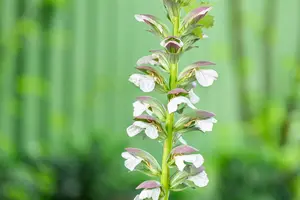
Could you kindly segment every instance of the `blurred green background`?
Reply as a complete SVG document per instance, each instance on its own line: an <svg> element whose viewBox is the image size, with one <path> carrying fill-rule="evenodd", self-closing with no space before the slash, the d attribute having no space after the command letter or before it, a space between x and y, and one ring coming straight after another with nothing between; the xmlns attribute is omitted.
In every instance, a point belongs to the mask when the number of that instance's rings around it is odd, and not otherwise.
<svg viewBox="0 0 300 200"><path fill-rule="evenodd" d="M0 199L7 200L105 200L131 200L138 192L133 189L142 181L148 178L143 175L126 172L120 153L128 146L142 148L152 153L161 161L161 144L138 137L131 139L127 137L125 129L132 123L132 103L136 96L144 94L127 81L130 74L136 72L134 68L137 59L148 54L148 50L159 48L159 41L145 31L146 27L134 20L134 14L140 13L155 14L166 21L163 6L159 0L0 0ZM180 68L199 60L207 60L217 63L216 69L221 77L211 88L196 88L201 98L198 108L216 112L218 122L213 132L208 134L190 133L184 137L190 144L198 148L205 158L205 167L210 179L210 186L197 190L188 190L171 196L171 200L300 200L300 97L300 4L299 0L210 0L215 5L212 13L216 18L215 26L205 33L210 37L199 42L200 48L187 53L182 57Z"/></svg>

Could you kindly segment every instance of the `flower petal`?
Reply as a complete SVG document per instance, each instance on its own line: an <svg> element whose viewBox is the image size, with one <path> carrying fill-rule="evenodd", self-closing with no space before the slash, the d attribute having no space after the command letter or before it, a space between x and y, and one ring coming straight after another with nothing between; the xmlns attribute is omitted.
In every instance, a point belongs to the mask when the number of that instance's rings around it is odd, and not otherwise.
<svg viewBox="0 0 300 200"><path fill-rule="evenodd" d="M150 92L154 90L155 86L155 81L153 77L146 75L140 80L140 89L144 92Z"/></svg>
<svg viewBox="0 0 300 200"><path fill-rule="evenodd" d="M149 105L141 103L140 101L135 101L133 104L134 109L133 116L136 117L141 115L146 111L150 116L152 113L149 109L148 111Z"/></svg>
<svg viewBox="0 0 300 200"><path fill-rule="evenodd" d="M129 81L133 83L134 84L139 87L140 86L140 82L141 76L144 76L140 74L133 74L129 77Z"/></svg>
<svg viewBox="0 0 300 200"><path fill-rule="evenodd" d="M150 92L154 90L155 86L155 81L153 77L148 75L134 74L130 76L129 81L133 83L137 86L144 92Z"/></svg>
<svg viewBox="0 0 300 200"><path fill-rule="evenodd" d="M215 70L207 69L199 69L201 70L197 70L195 74L196 78L200 85L205 86L203 87L207 87L213 84L214 81L217 80L218 76L218 74Z"/></svg>
<svg viewBox="0 0 300 200"><path fill-rule="evenodd" d="M160 166L156 159L149 153L140 149L136 148L126 148L126 151L130 153L132 155L136 157L141 158L146 161L146 162L150 164L151 168L152 168L157 171L160 172L161 170Z"/></svg>
<svg viewBox="0 0 300 200"><path fill-rule="evenodd" d="M153 189L152 192L152 199L155 200L159 200L160 192L161 192L160 188L155 188L157 189Z"/></svg>
<svg viewBox="0 0 300 200"><path fill-rule="evenodd" d="M194 155L189 155L175 156L175 163L180 171L184 171L182 170L184 169L186 165L185 162L187 162L191 163L197 168L201 167L201 166L204 162L204 161L203 157L199 154L192 154Z"/></svg>
<svg viewBox="0 0 300 200"><path fill-rule="evenodd" d="M176 97L170 100L170 102L168 104L168 112L171 113L176 112L178 108L178 104L179 105L183 103L187 104L190 108L195 109L197 108L191 103L191 102L188 98L181 96L177 97Z"/></svg>
<svg viewBox="0 0 300 200"><path fill-rule="evenodd" d="M123 158L126 159L125 162L125 167L131 171L133 171L136 167L137 165L141 163L142 159L138 157L136 157L127 152L123 152L122 155Z"/></svg>
<svg viewBox="0 0 300 200"><path fill-rule="evenodd" d="M142 200L138 197L140 196L138 195L133 199L136 200Z"/></svg>
<svg viewBox="0 0 300 200"><path fill-rule="evenodd" d="M199 102L200 100L200 99L194 92L192 88L189 92L189 96L191 103L195 104Z"/></svg>
<svg viewBox="0 0 300 200"><path fill-rule="evenodd" d="M152 192L153 194L152 190L145 189L140 193L139 198L141 199L145 199L153 197L152 196Z"/></svg>
<svg viewBox="0 0 300 200"><path fill-rule="evenodd" d="M127 133L129 137L133 137L137 135L138 134L143 131L143 128L140 127L135 125L135 124L132 125L127 128Z"/></svg>
<svg viewBox="0 0 300 200"><path fill-rule="evenodd" d="M202 172L194 176L191 176L187 179L193 182L196 186L200 187L204 187L208 185L209 181L209 180L205 171L202 171Z"/></svg>
<svg viewBox="0 0 300 200"><path fill-rule="evenodd" d="M201 120L196 120L195 125L195 127L199 128L200 130L204 132L208 132L212 131L213 127L213 124L218 122L217 121L216 119L212 117L212 118Z"/></svg>
<svg viewBox="0 0 300 200"><path fill-rule="evenodd" d="M157 129L154 125L150 124L150 125L146 127L145 133L150 139L154 139L158 138L159 134L158 135L158 131Z"/></svg>
<svg viewBox="0 0 300 200"><path fill-rule="evenodd" d="M146 123L142 121L135 121L132 125L127 128L127 133L129 137L132 137L138 134L144 130L145 128L145 133L148 137L152 139L156 139L159 136L157 128L153 125L148 123Z"/></svg>

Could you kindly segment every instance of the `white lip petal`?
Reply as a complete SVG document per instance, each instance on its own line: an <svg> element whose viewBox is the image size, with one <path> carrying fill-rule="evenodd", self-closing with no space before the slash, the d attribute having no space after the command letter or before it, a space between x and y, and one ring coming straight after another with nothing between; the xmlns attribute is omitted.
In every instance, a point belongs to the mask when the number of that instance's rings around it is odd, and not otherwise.
<svg viewBox="0 0 300 200"><path fill-rule="evenodd" d="M126 159L124 164L126 168L130 170L131 171L133 171L136 167L137 165L141 163L142 159L134 156L127 152L123 152L122 155L123 158Z"/></svg>
<svg viewBox="0 0 300 200"><path fill-rule="evenodd" d="M191 163L197 168L199 168L204 162L204 161L203 157L199 154L192 154L194 155L189 155L175 156L175 163L179 170L182 172L186 165L185 162Z"/></svg>
<svg viewBox="0 0 300 200"><path fill-rule="evenodd" d="M199 83L201 85L205 87L211 86L216 79L217 81L218 75L218 74L215 70L207 69L201 69L197 71L196 71L195 75L197 80Z"/></svg>
<svg viewBox="0 0 300 200"><path fill-rule="evenodd" d="M150 92L154 90L155 86L155 81L153 77L146 75L140 80L140 89L144 92Z"/></svg>
<svg viewBox="0 0 300 200"><path fill-rule="evenodd" d="M129 81L133 83L134 84L139 87L140 83L140 80L143 75L139 74L133 74L129 77Z"/></svg>
<svg viewBox="0 0 300 200"><path fill-rule="evenodd" d="M138 87L144 92L150 92L154 90L155 86L155 82L154 78L148 75L134 74L130 76L129 81L136 85Z"/></svg>
<svg viewBox="0 0 300 200"><path fill-rule="evenodd" d="M132 137L138 134L144 130L145 130L145 134L151 139L155 139L159 136L157 128L154 125L140 121L135 121L132 125L127 128L127 133L129 137Z"/></svg>
<svg viewBox="0 0 300 200"><path fill-rule="evenodd" d="M154 125L150 125L146 127L145 134L151 139L156 139L159 135L158 136L158 131L156 127Z"/></svg>
<svg viewBox="0 0 300 200"><path fill-rule="evenodd" d="M197 120L195 123L195 127L199 128L200 130L204 132L208 132L212 131L213 127L213 124L218 122L217 121L215 118L208 118L210 119L201 120Z"/></svg>
<svg viewBox="0 0 300 200"><path fill-rule="evenodd" d="M189 177L188 180L192 181L196 186L200 187L204 187L208 185L209 181L209 180L205 171L202 171L202 172L194 176Z"/></svg>
<svg viewBox="0 0 300 200"><path fill-rule="evenodd" d="M141 199L145 199L153 197L152 196L152 190L145 189L140 193L139 198Z"/></svg>
<svg viewBox="0 0 300 200"><path fill-rule="evenodd" d="M133 124L134 125L129 126L127 129L127 133L129 137L133 137L140 133L141 131L142 133L143 128L140 127Z"/></svg>
<svg viewBox="0 0 300 200"><path fill-rule="evenodd" d="M160 195L161 190L159 189L161 188L155 188L153 189L145 189L140 193L139 198L142 199L149 199L158 200Z"/></svg>
<svg viewBox="0 0 300 200"><path fill-rule="evenodd" d="M195 104L199 102L200 100L200 99L194 92L192 88L189 92L189 96L191 103Z"/></svg>
<svg viewBox="0 0 300 200"><path fill-rule="evenodd" d="M130 153L126 152L124 152L120 155L125 159L129 159L133 157Z"/></svg>
<svg viewBox="0 0 300 200"><path fill-rule="evenodd" d="M177 111L178 107L178 105L182 104L183 103L187 104L190 108L195 109L197 108L191 103L191 102L188 98L181 96L177 97L176 97L170 100L170 102L168 104L168 111L170 114Z"/></svg>
<svg viewBox="0 0 300 200"><path fill-rule="evenodd" d="M138 195L133 199L136 200L142 200L138 197L140 196Z"/></svg>
<svg viewBox="0 0 300 200"><path fill-rule="evenodd" d="M147 108L147 107L139 101L135 101L133 104L134 109L133 116L135 117L139 116L148 109Z"/></svg>
<svg viewBox="0 0 300 200"><path fill-rule="evenodd" d="M152 190L152 199L154 200L158 200L160 195L160 191L161 193L160 188L156 188Z"/></svg>

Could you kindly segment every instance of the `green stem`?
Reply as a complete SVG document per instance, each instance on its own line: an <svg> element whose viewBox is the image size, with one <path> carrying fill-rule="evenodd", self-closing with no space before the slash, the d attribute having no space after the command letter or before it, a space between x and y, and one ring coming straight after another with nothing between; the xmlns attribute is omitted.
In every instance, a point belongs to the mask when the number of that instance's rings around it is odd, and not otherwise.
<svg viewBox="0 0 300 200"><path fill-rule="evenodd" d="M167 137L164 143L163 153L162 164L162 169L161 182L163 187L165 191L165 195L163 200L168 200L169 198L170 192L169 187L170 189L170 170L168 164L168 160L170 153L172 149L173 137L173 135L174 113L170 114L168 112L166 122ZM175 63L171 63L170 68L170 75L169 84L170 90L175 89L177 86L178 65L178 61L173 62ZM174 26L173 32L174 36L178 36L179 24L179 17L175 17L173 22Z"/></svg>
<svg viewBox="0 0 300 200"><path fill-rule="evenodd" d="M169 155L172 149L173 131L174 114L168 114L167 117L166 125L168 136L164 143L163 154L162 167L162 171L161 182L165 190L165 195L164 200L168 200L169 198L169 186L170 172L168 164L168 161Z"/></svg>

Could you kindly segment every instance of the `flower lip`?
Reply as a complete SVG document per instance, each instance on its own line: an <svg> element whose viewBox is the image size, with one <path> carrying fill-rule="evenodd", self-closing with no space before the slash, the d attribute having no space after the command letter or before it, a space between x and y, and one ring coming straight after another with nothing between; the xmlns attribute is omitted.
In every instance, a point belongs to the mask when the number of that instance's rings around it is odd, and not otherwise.
<svg viewBox="0 0 300 200"><path fill-rule="evenodd" d="M157 181L151 180L147 181L146 181L142 183L138 186L137 185L136 189L151 189L158 188L162 185Z"/></svg>
<svg viewBox="0 0 300 200"><path fill-rule="evenodd" d="M207 61L199 61L195 62L188 66L180 73L179 78L181 78L185 76L185 75L189 73L193 70L199 70L200 67L209 66L216 65L215 63Z"/></svg>
<svg viewBox="0 0 300 200"><path fill-rule="evenodd" d="M172 95L187 94L189 93L184 89L182 88L177 88L175 89L174 89L168 92L168 94Z"/></svg>
<svg viewBox="0 0 300 200"><path fill-rule="evenodd" d="M156 122L156 119L154 117L147 115L141 115L136 117L133 119L140 121L145 121L151 123L152 122Z"/></svg>
<svg viewBox="0 0 300 200"><path fill-rule="evenodd" d="M199 150L191 146L187 145L181 145L176 147L172 150L172 154L189 154L194 153L199 151Z"/></svg>
<svg viewBox="0 0 300 200"><path fill-rule="evenodd" d="M178 110L178 106L183 103L190 107L191 108L195 110L196 109L197 109L191 102L187 97L182 96L178 96L176 97L171 99L169 103L168 104L168 112L171 113L176 112Z"/></svg>

